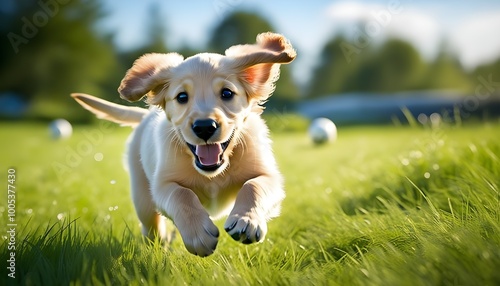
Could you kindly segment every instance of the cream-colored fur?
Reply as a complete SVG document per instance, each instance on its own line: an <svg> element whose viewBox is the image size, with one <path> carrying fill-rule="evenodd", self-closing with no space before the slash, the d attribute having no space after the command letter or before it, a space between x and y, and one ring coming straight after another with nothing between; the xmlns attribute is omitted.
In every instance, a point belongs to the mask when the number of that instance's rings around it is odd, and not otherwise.
<svg viewBox="0 0 500 286"><path fill-rule="evenodd" d="M130 101L137 101L146 95L151 106L150 110L120 106L83 94L71 95L83 106L100 117L125 125L136 126L128 142L128 168L130 173L132 196L137 214L142 224L142 233L151 238L157 235L166 237L163 215L171 219L178 229L188 251L199 256L206 256L212 254L218 242L219 230L211 220L229 215L223 227L234 239L243 243L263 242L267 231L267 221L278 215L281 201L285 197L282 180L273 155L267 127L260 116L262 109L261 104L273 93L275 81L279 78L279 64L289 63L297 56L289 42L281 35L270 33L259 34L255 45L240 45L229 48L224 55L204 53L185 59L177 54L147 54L137 60L127 73L119 88L120 96ZM210 138L194 127L201 120L215 122L210 130Z"/></svg>

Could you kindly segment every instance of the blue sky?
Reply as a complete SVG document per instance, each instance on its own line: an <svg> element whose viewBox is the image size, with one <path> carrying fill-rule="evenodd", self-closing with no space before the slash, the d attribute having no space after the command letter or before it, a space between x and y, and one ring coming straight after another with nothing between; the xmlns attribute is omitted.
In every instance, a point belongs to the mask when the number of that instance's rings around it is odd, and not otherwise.
<svg viewBox="0 0 500 286"><path fill-rule="evenodd" d="M213 28L224 16L233 11L242 9L256 11L265 16L279 32L289 38L298 51L297 63L293 65L296 79L303 80L307 77L324 43L333 35L341 32L353 37L356 33L356 24L363 20L367 23L372 22L373 26L362 29L369 37L371 43L375 44L390 36L396 36L407 40L414 44L426 58L432 58L443 39L447 40L448 45L458 56L464 66L470 68L500 56L500 1L494 0L419 1L401 0L377 1L373 0L341 1L294 1L272 0L220 0L196 1L152 0L132 1L103 0L108 16L102 23L102 29L116 32L116 43L126 50L140 45L143 40L151 5L158 4L167 30L166 38L170 47L174 49L186 44L193 46L204 46Z"/></svg>

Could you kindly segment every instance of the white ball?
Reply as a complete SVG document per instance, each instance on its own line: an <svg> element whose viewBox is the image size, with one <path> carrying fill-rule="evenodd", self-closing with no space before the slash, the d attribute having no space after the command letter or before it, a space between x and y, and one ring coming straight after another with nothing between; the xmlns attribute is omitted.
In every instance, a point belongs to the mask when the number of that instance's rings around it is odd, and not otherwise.
<svg viewBox="0 0 500 286"><path fill-rule="evenodd" d="M50 135L55 139L62 139L70 137L72 134L72 126L67 120L63 119L56 119L49 124Z"/></svg>
<svg viewBox="0 0 500 286"><path fill-rule="evenodd" d="M337 129L334 123L330 119L324 118L315 118L312 122L309 128L309 134L315 144L320 144L328 142L334 142L337 138Z"/></svg>

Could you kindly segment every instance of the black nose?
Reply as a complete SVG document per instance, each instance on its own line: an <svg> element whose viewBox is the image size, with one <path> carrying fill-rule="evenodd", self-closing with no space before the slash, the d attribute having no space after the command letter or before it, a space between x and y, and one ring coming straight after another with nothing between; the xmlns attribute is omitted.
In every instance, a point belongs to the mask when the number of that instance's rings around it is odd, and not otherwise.
<svg viewBox="0 0 500 286"><path fill-rule="evenodd" d="M197 135L196 136L206 141L215 133L219 126L216 121L215 121L211 119L204 119L202 120L197 120L193 123L192 128L193 132Z"/></svg>

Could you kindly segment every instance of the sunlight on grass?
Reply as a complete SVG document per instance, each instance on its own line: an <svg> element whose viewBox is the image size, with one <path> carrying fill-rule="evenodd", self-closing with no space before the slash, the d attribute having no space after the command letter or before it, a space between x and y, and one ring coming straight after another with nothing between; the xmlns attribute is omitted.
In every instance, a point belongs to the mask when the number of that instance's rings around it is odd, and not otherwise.
<svg viewBox="0 0 500 286"><path fill-rule="evenodd" d="M219 285L324 285L495 285L500 283L500 140L500 126L486 124L456 128L426 129L403 127L355 127L339 130L339 140L333 144L315 147L304 133L277 133L273 135L278 162L286 180L287 197L283 204L282 215L269 223L269 232L265 243L247 246L235 242L223 232L215 254L204 259L188 254L179 236L167 250L158 242L151 243L143 241L129 194L128 177L122 166L124 143L131 129L93 126L76 126L74 136L65 141L52 141L43 125L16 124L0 127L1 138L12 138L2 141L2 170L12 167L16 168L18 176L16 219L18 224L17 241L17 283L32 285L78 284ZM7 257L5 222L0 228L2 235L2 257ZM6 207L4 199L0 204L0 218L6 222ZM1 285L10 282L4 274ZM222 230L223 221L216 221L217 226Z"/></svg>

